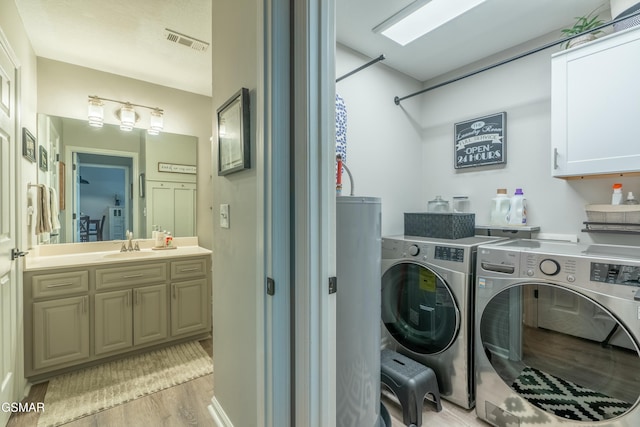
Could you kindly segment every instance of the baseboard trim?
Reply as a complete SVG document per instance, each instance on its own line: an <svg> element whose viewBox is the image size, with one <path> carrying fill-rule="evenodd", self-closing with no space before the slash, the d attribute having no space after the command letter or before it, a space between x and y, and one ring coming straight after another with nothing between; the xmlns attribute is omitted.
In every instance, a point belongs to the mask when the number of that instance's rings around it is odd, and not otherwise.
<svg viewBox="0 0 640 427"><path fill-rule="evenodd" d="M220 404L217 400L215 396L211 400L212 404L208 406L208 410L210 414L214 421L215 427L234 427L231 421Z"/></svg>

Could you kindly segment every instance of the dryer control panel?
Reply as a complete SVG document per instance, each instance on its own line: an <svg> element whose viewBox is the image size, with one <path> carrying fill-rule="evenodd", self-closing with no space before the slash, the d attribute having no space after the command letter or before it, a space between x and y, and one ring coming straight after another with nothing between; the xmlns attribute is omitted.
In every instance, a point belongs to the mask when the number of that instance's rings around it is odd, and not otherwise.
<svg viewBox="0 0 640 427"><path fill-rule="evenodd" d="M597 262L591 262L590 273L590 280L592 281L613 284L636 286L640 286L640 266L636 266L620 264L601 263Z"/></svg>
<svg viewBox="0 0 640 427"><path fill-rule="evenodd" d="M464 248L459 248L444 246L440 246L436 245L434 252L434 258L440 260L458 262L464 262Z"/></svg>

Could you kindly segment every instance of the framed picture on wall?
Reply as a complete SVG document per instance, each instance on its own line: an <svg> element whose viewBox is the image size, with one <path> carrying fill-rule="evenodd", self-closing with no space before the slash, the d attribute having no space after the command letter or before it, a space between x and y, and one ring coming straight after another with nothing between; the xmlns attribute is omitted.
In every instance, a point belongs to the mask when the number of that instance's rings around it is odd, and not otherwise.
<svg viewBox="0 0 640 427"><path fill-rule="evenodd" d="M242 88L225 102L217 111L218 151L218 175L224 175L250 168L250 129L249 125L250 119L249 90L245 88Z"/></svg>
<svg viewBox="0 0 640 427"><path fill-rule="evenodd" d="M46 172L49 168L48 163L48 154L46 149L42 146L40 146L39 149L39 167L42 171Z"/></svg>
<svg viewBox="0 0 640 427"><path fill-rule="evenodd" d="M506 164L506 112L498 113L454 124L454 167L457 169L499 164Z"/></svg>
<svg viewBox="0 0 640 427"><path fill-rule="evenodd" d="M32 162L35 162L36 158L36 141L33 135L25 128L23 128L23 156Z"/></svg>

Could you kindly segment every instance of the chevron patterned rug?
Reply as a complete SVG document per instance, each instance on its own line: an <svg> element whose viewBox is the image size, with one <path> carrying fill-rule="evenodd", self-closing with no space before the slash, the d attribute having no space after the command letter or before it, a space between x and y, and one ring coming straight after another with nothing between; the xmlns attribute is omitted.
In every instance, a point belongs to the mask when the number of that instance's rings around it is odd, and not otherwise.
<svg viewBox="0 0 640 427"><path fill-rule="evenodd" d="M533 368L527 367L520 374L511 387L533 405L562 418L579 421L599 421L613 418L626 412L632 404L605 395Z"/></svg>

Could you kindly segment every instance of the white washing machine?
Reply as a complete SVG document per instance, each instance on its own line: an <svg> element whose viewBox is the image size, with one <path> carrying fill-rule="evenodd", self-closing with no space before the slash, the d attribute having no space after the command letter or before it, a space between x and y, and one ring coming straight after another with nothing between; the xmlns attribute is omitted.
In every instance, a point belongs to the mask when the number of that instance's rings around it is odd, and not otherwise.
<svg viewBox="0 0 640 427"><path fill-rule="evenodd" d="M399 236L382 238L382 344L433 369L438 378L440 396L464 408L471 408L474 404L473 346L473 276L475 265L475 251L480 244L504 240L496 237L470 237L455 240Z"/></svg>
<svg viewBox="0 0 640 427"><path fill-rule="evenodd" d="M543 242L532 240L513 240L478 247L476 277L476 411L478 416L496 426L640 426L640 356L638 344L640 339L640 247Z"/></svg>

